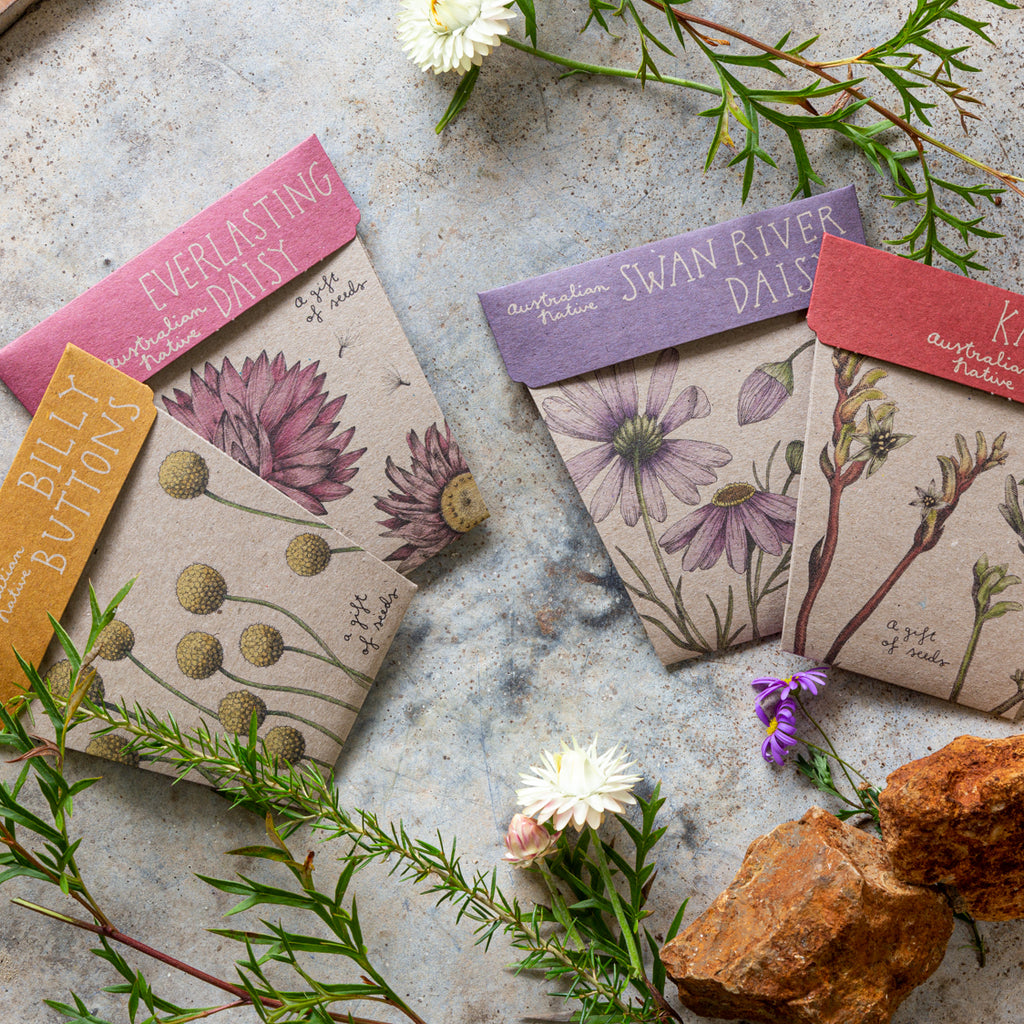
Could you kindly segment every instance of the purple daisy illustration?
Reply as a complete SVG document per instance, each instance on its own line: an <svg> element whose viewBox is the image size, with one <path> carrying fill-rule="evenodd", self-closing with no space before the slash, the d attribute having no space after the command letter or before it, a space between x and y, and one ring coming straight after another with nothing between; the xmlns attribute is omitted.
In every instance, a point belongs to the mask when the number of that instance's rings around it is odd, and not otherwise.
<svg viewBox="0 0 1024 1024"><path fill-rule="evenodd" d="M634 363L620 364L594 373L591 378L560 385L561 395L543 401L544 416L551 430L582 440L597 442L597 446L567 460L567 469L581 493L607 470L591 501L590 510L595 522L603 522L618 502L625 524L635 527L643 508L652 519L662 523L668 515L662 484L679 500L695 506L700 499L697 487L718 481L715 470L731 461L731 452L716 443L667 436L690 420L708 417L712 407L703 389L689 385L668 405L679 362L678 352L671 347L660 353L650 374L645 407L640 412L638 379Z"/></svg>
<svg viewBox="0 0 1024 1024"><path fill-rule="evenodd" d="M353 491L348 483L359 470L353 465L367 449L347 450L356 430L354 426L332 437L338 426L336 418L346 399L346 394L333 399L322 389L326 374L318 374L318 361L302 368L298 362L289 368L282 352L271 361L264 350L255 361L247 357L240 372L226 357L219 371L208 362L202 377L193 369L190 380L191 394L174 388L174 399L162 398L168 413L314 514L326 516L325 502L337 501Z"/></svg>
<svg viewBox="0 0 1024 1024"><path fill-rule="evenodd" d="M747 482L728 484L716 491L710 502L686 516L667 530L658 542L670 554L686 548L682 561L683 571L712 568L724 552L731 567L737 574L746 572L750 542L769 555L778 556L793 539L797 503L794 497L758 490Z"/></svg>
<svg viewBox="0 0 1024 1024"><path fill-rule="evenodd" d="M385 557L385 561L398 561L398 570L405 572L419 565L440 551L457 537L467 532L487 518L489 513L466 462L446 423L443 435L435 422L428 428L422 441L413 429L406 435L412 458L409 470L400 466L388 455L386 462L386 475L397 490L391 490L387 497L375 497L375 506L391 518L379 522L388 530L382 536L401 538L405 543Z"/></svg>

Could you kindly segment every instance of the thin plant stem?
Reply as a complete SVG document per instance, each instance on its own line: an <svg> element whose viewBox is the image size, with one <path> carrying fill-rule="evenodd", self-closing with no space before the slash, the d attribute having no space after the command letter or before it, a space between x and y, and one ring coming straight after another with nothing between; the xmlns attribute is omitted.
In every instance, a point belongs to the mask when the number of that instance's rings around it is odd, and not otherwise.
<svg viewBox="0 0 1024 1024"><path fill-rule="evenodd" d="M332 528L328 523L308 520L265 511L240 504L220 496L207 489L202 494L226 506L245 512L297 525L326 530ZM357 548L345 550L362 550Z"/></svg>
<svg viewBox="0 0 1024 1024"><path fill-rule="evenodd" d="M293 693L318 699L336 705L358 714L359 708L336 697L311 689L280 684L259 683L239 676L222 667L218 670L228 678L242 685L259 690Z"/></svg>
<svg viewBox="0 0 1024 1024"><path fill-rule="evenodd" d="M590 848L593 852L595 862L603 882L630 959L630 963L638 978L644 976L644 968L635 937L628 923L622 903L612 877L601 839L595 832Z"/></svg>
<svg viewBox="0 0 1024 1024"><path fill-rule="evenodd" d="M976 650L986 618L982 609L977 607L972 632L949 697L950 703L957 703L961 691L968 671Z"/></svg>

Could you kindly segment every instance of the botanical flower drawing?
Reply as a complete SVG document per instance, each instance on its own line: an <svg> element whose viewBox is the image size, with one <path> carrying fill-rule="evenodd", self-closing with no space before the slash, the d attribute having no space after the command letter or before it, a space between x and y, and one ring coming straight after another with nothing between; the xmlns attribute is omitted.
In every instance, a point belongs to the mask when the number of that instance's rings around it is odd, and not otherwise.
<svg viewBox="0 0 1024 1024"><path fill-rule="evenodd" d="M750 482L729 483L716 491L710 502L686 516L667 530L658 542L670 554L686 548L682 561L682 570L711 569L724 552L731 568L738 573L746 572L751 545L772 556L781 556L784 546L792 543L796 516L796 498L787 495L758 491Z"/></svg>
<svg viewBox="0 0 1024 1024"><path fill-rule="evenodd" d="M509 31L508 23L517 13L509 7L509 0L401 0L398 17L398 37L404 51L421 70L439 73L453 70L464 73L479 65Z"/></svg>
<svg viewBox="0 0 1024 1024"><path fill-rule="evenodd" d="M419 565L437 553L459 536L467 532L487 518L489 514L467 464L446 423L442 434L436 423L429 426L422 441L414 430L408 431L407 440L412 458L410 467L405 469L388 456L386 462L386 475L395 488L386 497L376 496L375 506L390 517L379 523L388 529L384 536L400 538L404 543L386 557L385 561L397 561L399 570L404 572Z"/></svg>
<svg viewBox="0 0 1024 1024"><path fill-rule="evenodd" d="M226 357L219 371L208 362L202 376L193 370L190 378L191 394L174 388L174 398L162 398L168 413L317 516L327 514L325 503L341 499L353 491L348 484L359 469L354 465L367 449L347 450L356 430L354 426L336 434L338 417L347 395L332 398L322 389L326 374L318 374L318 361L303 367L297 362L289 368L282 352L271 360L264 350L256 360L246 358L240 372Z"/></svg>
<svg viewBox="0 0 1024 1024"><path fill-rule="evenodd" d="M644 510L659 523L668 517L663 485L682 502L695 506L700 499L697 487L717 482L716 470L731 461L732 455L725 447L714 443L668 436L690 420L707 417L712 409L704 390L693 385L686 387L666 409L679 364L679 353L673 347L660 353L651 374L644 409L640 411L638 380L634 362L620 364L596 372L590 379L580 379L560 386L561 395L543 401L544 416L551 430L598 444L568 460L567 468L581 493L604 473L589 506L594 520L601 523L618 503L626 525L635 526Z"/></svg>

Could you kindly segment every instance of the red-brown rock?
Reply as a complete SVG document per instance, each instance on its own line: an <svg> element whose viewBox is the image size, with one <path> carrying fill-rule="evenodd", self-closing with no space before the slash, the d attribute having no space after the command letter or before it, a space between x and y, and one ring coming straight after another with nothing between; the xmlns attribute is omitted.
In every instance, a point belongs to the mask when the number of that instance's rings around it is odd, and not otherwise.
<svg viewBox="0 0 1024 1024"><path fill-rule="evenodd" d="M993 741L963 735L933 754L903 766L890 775L880 798L883 840L895 872L901 879L918 884L945 884L957 887L973 917L984 920L1006 920L1024 917L1024 736L1019 735Z"/></svg>
<svg viewBox="0 0 1024 1024"><path fill-rule="evenodd" d="M728 1019L745 1018L767 1024L887 1024L898 1006L941 962L952 928L952 915L945 900L935 892L900 882L892 873L880 841L814 807L798 822L786 823L751 843L738 874L707 911L661 950L662 959L684 1005L698 1015Z"/></svg>

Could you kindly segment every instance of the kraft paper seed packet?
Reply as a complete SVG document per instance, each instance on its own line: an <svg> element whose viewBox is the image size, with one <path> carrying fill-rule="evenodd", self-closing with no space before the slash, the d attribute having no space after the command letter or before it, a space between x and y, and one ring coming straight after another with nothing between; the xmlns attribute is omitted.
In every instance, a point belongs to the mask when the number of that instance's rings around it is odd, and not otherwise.
<svg viewBox="0 0 1024 1024"><path fill-rule="evenodd" d="M1024 296L833 237L823 244L808 320L817 334L790 586L782 642L786 650L1012 719L1024 712L1024 512L1021 505L1024 447Z"/></svg>
<svg viewBox="0 0 1024 1024"><path fill-rule="evenodd" d="M69 341L155 389L157 407L279 489L311 515L344 532L403 573L412 570L483 521L489 515L470 468L439 407L356 232L360 213L315 135L0 351L0 376L31 412Z"/></svg>
<svg viewBox="0 0 1024 1024"><path fill-rule="evenodd" d="M165 413L154 410L152 391L84 352L68 348L0 493L0 504L31 499L38 508L22 522L5 521L0 536L8 562L28 571L27 585L41 593L43 603L9 624L11 608L0 626L4 649L49 640L45 611L53 611L71 637L82 643L90 627L89 584L103 606L132 578L135 583L97 642L96 678L87 692L93 703L172 715L182 730L200 728L246 738L254 724L258 740L280 766L307 762L331 770L415 590L412 583ZM160 772L171 772L174 766L139 754L128 745L128 735L78 728L70 734L71 747ZM53 640L40 668L54 693L67 697L72 672L61 645ZM127 425L153 423L118 482L107 468L125 443ZM79 531L94 513L85 499L99 501L99 492L116 495L95 545ZM58 586L73 587L66 608L52 604ZM23 685L4 663L8 695Z"/></svg>
<svg viewBox="0 0 1024 1024"><path fill-rule="evenodd" d="M660 659L667 665L780 632L800 476L804 470L803 447L813 335L804 319L823 236L864 240L854 189L847 187L480 294L482 305L512 379L527 385L608 550Z"/></svg>

